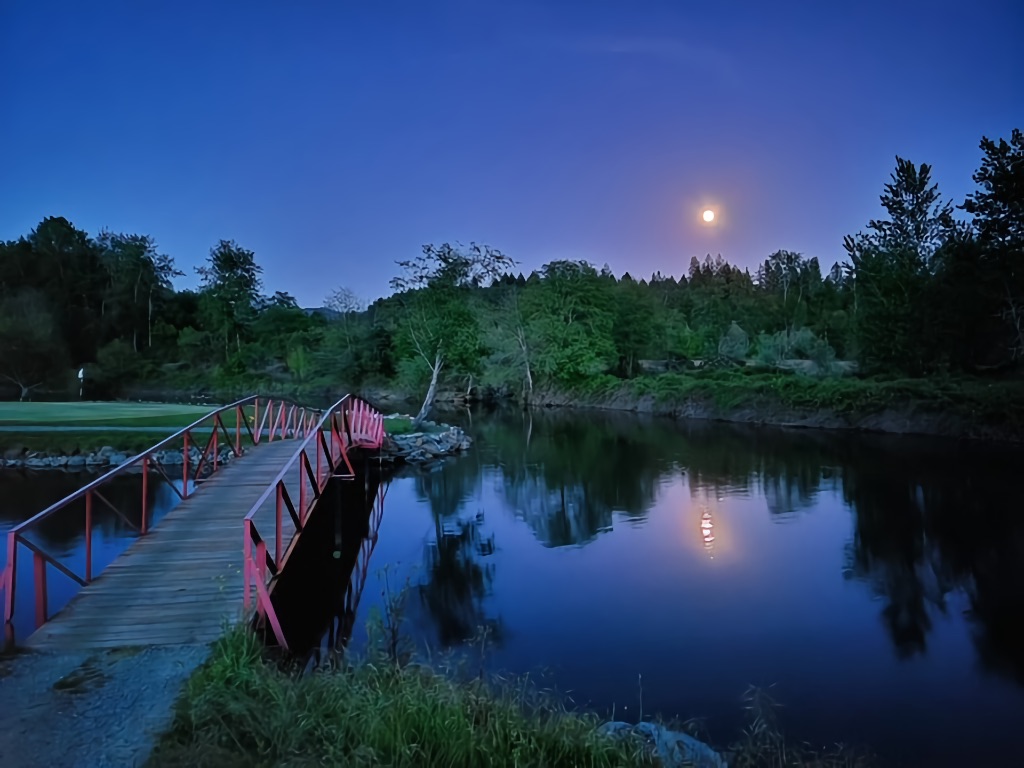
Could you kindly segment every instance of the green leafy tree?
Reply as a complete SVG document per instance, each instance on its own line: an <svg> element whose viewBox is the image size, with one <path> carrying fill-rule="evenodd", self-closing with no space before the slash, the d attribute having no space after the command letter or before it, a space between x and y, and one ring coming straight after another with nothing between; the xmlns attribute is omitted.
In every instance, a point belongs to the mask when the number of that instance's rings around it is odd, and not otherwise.
<svg viewBox="0 0 1024 768"><path fill-rule="evenodd" d="M936 256L955 234L950 204L942 201L936 184L931 183L931 168L926 163L919 166L897 157L897 166L880 199L890 218L869 221L868 232L846 237L844 243L853 265L855 284L856 338L860 362L868 369L890 368L910 373L921 373L937 364L934 345L929 349L929 309L926 300L929 278L936 265Z"/></svg>
<svg viewBox="0 0 1024 768"><path fill-rule="evenodd" d="M289 369L298 381L303 382L309 377L313 362L309 351L302 343L293 343L290 347L287 353L286 362Z"/></svg>
<svg viewBox="0 0 1024 768"><path fill-rule="evenodd" d="M997 142L987 138L980 140L983 157L981 166L973 177L979 188L966 199L962 208L972 215L978 243L973 270L979 294L974 300L996 305L1009 337L1008 346L1011 359L1017 360L1024 356L1024 133L1019 129L1013 129L1009 142L1002 138Z"/></svg>
<svg viewBox="0 0 1024 768"><path fill-rule="evenodd" d="M324 307L330 311L332 324L334 324L344 340L346 356L353 359L356 354L355 345L357 329L360 323L360 314L364 312L366 308L365 302L357 296L355 292L345 286L340 286L330 293L324 301Z"/></svg>
<svg viewBox="0 0 1024 768"><path fill-rule="evenodd" d="M874 243L892 253L898 253L915 262L918 267L929 268L935 255L946 243L953 232L952 203L942 201L937 184L931 182L931 166L923 163L918 167L908 160L896 157L897 165L890 182L885 185L881 203L889 215L889 219L871 220L868 225Z"/></svg>
<svg viewBox="0 0 1024 768"><path fill-rule="evenodd" d="M175 268L173 259L158 252L154 239L150 236L115 234L103 230L97 240L107 277L101 307L105 338L130 338L131 350L139 352L141 336L147 348L153 346L154 311L172 289L172 279L183 274Z"/></svg>
<svg viewBox="0 0 1024 768"><path fill-rule="evenodd" d="M742 361L746 357L750 346L748 334L737 323L733 322L727 331L720 340L718 346L718 353L722 356L735 361Z"/></svg>
<svg viewBox="0 0 1024 768"><path fill-rule="evenodd" d="M563 384L573 385L590 376L604 372L614 365L616 351L612 336L614 317L607 283L592 265L585 262L555 261L543 266L543 279L531 293L527 312L533 336L538 340L534 355L536 369Z"/></svg>
<svg viewBox="0 0 1024 768"><path fill-rule="evenodd" d="M97 348L101 342L101 305L106 276L97 244L64 217L47 217L26 238L7 244L0 262L0 295L12 295L28 290L38 295L53 318L56 333L72 362L78 364L94 360Z"/></svg>
<svg viewBox="0 0 1024 768"><path fill-rule="evenodd" d="M406 356L420 361L430 373L430 382L420 410L413 422L417 427L424 421L435 400L439 376L446 365L455 371L471 372L479 365L482 349L478 324L470 306L472 290L490 285L515 264L510 258L489 246L472 243L468 249L444 243L441 247L426 244L418 258L397 262L404 273L391 281L392 288L401 294L400 301L403 311L397 325L396 332Z"/></svg>
<svg viewBox="0 0 1024 768"><path fill-rule="evenodd" d="M485 373L485 383L500 388L511 386L521 387L521 399L527 403L532 396L534 386L533 363L533 350L536 345L532 327L524 313L521 300L522 286L517 282L512 282L502 295L498 303L486 314L484 342L489 352Z"/></svg>
<svg viewBox="0 0 1024 768"><path fill-rule="evenodd" d="M27 399L33 390L67 372L66 351L61 343L56 320L46 305L46 299L38 292L26 289L17 294L0 299L0 378L14 384L19 388L21 401Z"/></svg>
<svg viewBox="0 0 1024 768"><path fill-rule="evenodd" d="M126 384L133 383L146 373L146 362L134 349L132 343L122 339L116 339L100 347L97 353L96 372L93 377L104 393L117 396Z"/></svg>
<svg viewBox="0 0 1024 768"><path fill-rule="evenodd" d="M615 299L615 307L612 328L612 336L619 358L621 368L627 377L633 377L637 361L649 352L660 330L653 296L648 288L633 281L627 273L617 287Z"/></svg>
<svg viewBox="0 0 1024 768"><path fill-rule="evenodd" d="M236 351L240 350L242 339L255 319L260 295L262 268L256 264L254 253L237 245L232 241L221 240L211 251L205 266L196 269L202 280L200 310L206 329L222 340L225 361L229 358L231 341L235 343Z"/></svg>

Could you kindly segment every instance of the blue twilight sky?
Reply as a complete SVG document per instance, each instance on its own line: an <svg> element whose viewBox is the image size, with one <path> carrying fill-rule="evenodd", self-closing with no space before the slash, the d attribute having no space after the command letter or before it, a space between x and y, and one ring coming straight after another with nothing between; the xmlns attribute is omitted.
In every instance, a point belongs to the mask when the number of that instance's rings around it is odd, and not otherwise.
<svg viewBox="0 0 1024 768"><path fill-rule="evenodd" d="M529 270L555 258L580 258L639 276L685 272L691 256L716 253L749 267L779 247L817 256L825 269L842 256L841 239L879 213L878 196L897 155L934 164L941 189L959 202L971 188L981 135L1004 136L1024 124L1024 9L1017 0L958 2L684 2L680 0L525 0L197 2L0 0L0 239L20 237L47 215L63 215L83 229L147 233L190 274L220 237L255 250L269 290L288 290L305 305L316 305L333 286L346 285L368 300L386 293L397 260L415 255L424 242L475 241L499 247ZM716 226L702 226L699 212L707 205L720 212Z"/></svg>

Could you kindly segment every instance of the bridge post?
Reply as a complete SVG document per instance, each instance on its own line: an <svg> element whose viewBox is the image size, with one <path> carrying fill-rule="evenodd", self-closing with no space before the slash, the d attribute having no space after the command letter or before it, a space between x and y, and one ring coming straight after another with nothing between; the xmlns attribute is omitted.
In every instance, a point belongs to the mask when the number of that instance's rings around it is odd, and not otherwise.
<svg viewBox="0 0 1024 768"><path fill-rule="evenodd" d="M189 433L185 431L183 438L183 488L182 497L187 499L188 493L189 461Z"/></svg>
<svg viewBox="0 0 1024 768"><path fill-rule="evenodd" d="M36 629L44 625L47 620L47 596L46 573L46 560L37 552L33 551L35 594Z"/></svg>
<svg viewBox="0 0 1024 768"><path fill-rule="evenodd" d="M6 587L6 591L4 603L4 625L13 623L16 586L17 533L10 531L7 537L7 557L4 580Z"/></svg>
<svg viewBox="0 0 1024 768"><path fill-rule="evenodd" d="M264 608L259 588L259 584L265 583L266 562L267 552L266 543L261 539L256 546L256 553L257 561L255 569L255 576L257 595L257 613L261 619L264 617Z"/></svg>
<svg viewBox="0 0 1024 768"><path fill-rule="evenodd" d="M88 585L92 580L92 508L93 496L92 491L88 491L85 496L85 580Z"/></svg>
<svg viewBox="0 0 1024 768"><path fill-rule="evenodd" d="M282 512L283 502L283 482L278 482L276 490L276 523L275 546L275 554L274 561L276 566L280 568L282 559L283 551Z"/></svg>
<svg viewBox="0 0 1024 768"><path fill-rule="evenodd" d="M322 449L322 430L317 428L316 450L316 475L318 486L321 481L322 463L321 455Z"/></svg>
<svg viewBox="0 0 1024 768"><path fill-rule="evenodd" d="M146 535L148 531L148 525L147 516L148 508L148 485L149 463L149 456L148 454L143 457L142 464L142 494L140 535Z"/></svg>
<svg viewBox="0 0 1024 768"><path fill-rule="evenodd" d="M251 528L252 524L251 520L247 519L244 521L243 542L243 607L247 616L251 606L251 555L252 551L251 536Z"/></svg>
<svg viewBox="0 0 1024 768"><path fill-rule="evenodd" d="M307 474L308 458L303 448L302 454L298 462L299 480L300 485L299 492L299 516L301 525L305 523L307 492L307 485L308 481Z"/></svg>

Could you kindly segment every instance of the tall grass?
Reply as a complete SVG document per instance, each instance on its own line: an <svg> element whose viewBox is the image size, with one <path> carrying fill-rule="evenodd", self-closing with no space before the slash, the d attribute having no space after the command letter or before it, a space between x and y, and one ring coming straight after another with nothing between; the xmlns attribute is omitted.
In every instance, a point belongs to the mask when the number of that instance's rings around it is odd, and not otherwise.
<svg viewBox="0 0 1024 768"><path fill-rule="evenodd" d="M261 640L246 631L234 629L216 644L210 660L192 676L178 704L173 728L162 737L147 764L159 768L171 766L243 766L251 768L312 765L477 768L511 766L595 766L659 766L653 746L642 739L616 740L599 733L600 719L592 713L569 712L559 701L537 690L527 681L488 681L482 677L450 677L418 664L397 664L382 648L360 663L303 675L266 660ZM874 762L840 746L822 752L787 742L776 725L774 704L760 689L750 689L746 698L751 723L724 754L733 768L865 768Z"/></svg>
<svg viewBox="0 0 1024 768"><path fill-rule="evenodd" d="M743 695L749 723L731 749L729 764L731 768L868 768L876 763L874 757L869 754L838 744L828 749L814 749L805 744L794 744L785 738L779 726L776 715L779 706L763 688L751 687Z"/></svg>
<svg viewBox="0 0 1024 768"><path fill-rule="evenodd" d="M441 766L476 768L483 766L641 766L654 764L639 742L618 742L598 734L596 715L570 713L550 702L525 707L522 691L480 680L456 682L420 665L399 666L382 657L335 672L318 672L298 678L263 660L261 643L250 634L236 630L217 643L210 661L191 678L179 703L173 729L162 738L150 760L152 766L243 766L320 765L416 767Z"/></svg>

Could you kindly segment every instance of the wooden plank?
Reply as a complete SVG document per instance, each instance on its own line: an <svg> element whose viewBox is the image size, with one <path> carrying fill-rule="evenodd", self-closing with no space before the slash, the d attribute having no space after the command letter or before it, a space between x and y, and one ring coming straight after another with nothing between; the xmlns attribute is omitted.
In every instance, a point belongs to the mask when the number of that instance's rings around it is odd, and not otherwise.
<svg viewBox="0 0 1024 768"><path fill-rule="evenodd" d="M222 468L171 511L144 537L139 537L89 585L83 588L68 605L28 639L28 647L61 651L80 649L212 641L221 635L225 623L236 623L242 616L243 518L299 447L296 440L267 443ZM273 554L275 501L273 495L255 515L257 526ZM285 547L295 530L287 513L282 517ZM297 495L299 467L296 463L288 477Z"/></svg>

